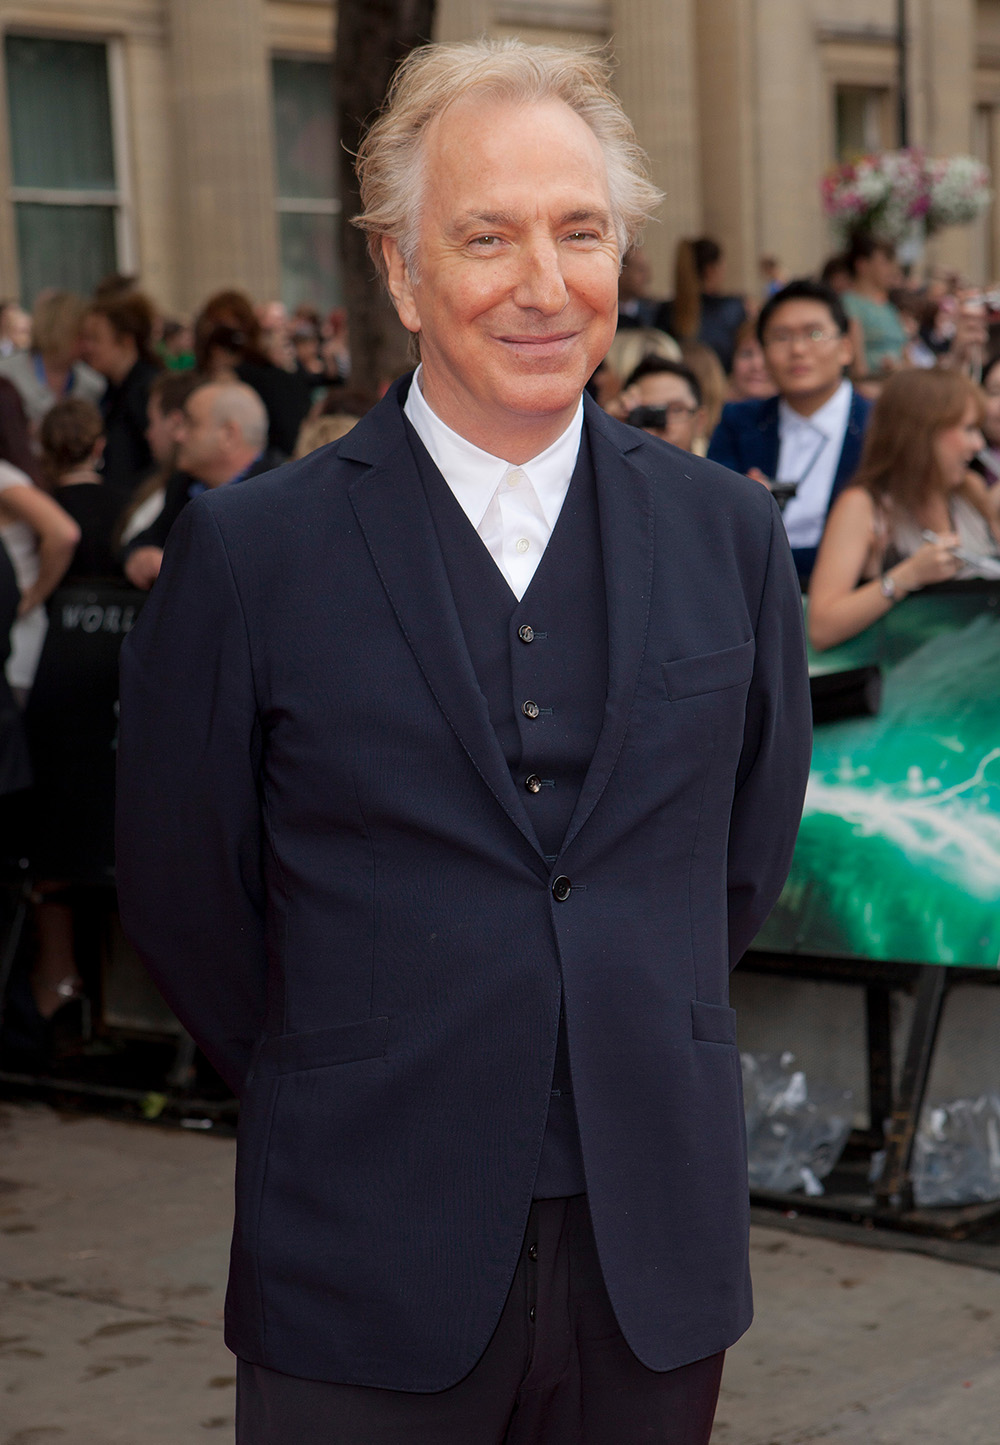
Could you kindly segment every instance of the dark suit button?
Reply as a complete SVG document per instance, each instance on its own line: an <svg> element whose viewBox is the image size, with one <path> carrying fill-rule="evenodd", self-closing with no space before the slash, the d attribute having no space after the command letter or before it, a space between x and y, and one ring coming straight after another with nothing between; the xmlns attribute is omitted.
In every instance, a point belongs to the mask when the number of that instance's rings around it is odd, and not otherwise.
<svg viewBox="0 0 1000 1445"><path fill-rule="evenodd" d="M571 891L571 884L569 879L564 876L559 876L552 885L552 892L555 899L560 902L565 901L569 898Z"/></svg>
<svg viewBox="0 0 1000 1445"><path fill-rule="evenodd" d="M525 716L530 719L536 719L539 715L540 710L536 702L527 699L522 705L522 711Z"/></svg>
<svg viewBox="0 0 1000 1445"><path fill-rule="evenodd" d="M533 628L529 625L522 625L518 630L518 636L523 643L530 643L534 640L535 634Z"/></svg>
<svg viewBox="0 0 1000 1445"><path fill-rule="evenodd" d="M532 1243L529 1247L528 1252L528 1256L531 1261L537 1261L538 1255L538 1247L536 1243Z"/></svg>
<svg viewBox="0 0 1000 1445"><path fill-rule="evenodd" d="M542 782L539 776L535 774L531 774L525 780L525 786L528 791L533 794L537 794L540 790L542 786Z"/></svg>
<svg viewBox="0 0 1000 1445"><path fill-rule="evenodd" d="M534 1322L536 1315L536 1311L535 1306L531 1306L529 1310L529 1321Z"/></svg>

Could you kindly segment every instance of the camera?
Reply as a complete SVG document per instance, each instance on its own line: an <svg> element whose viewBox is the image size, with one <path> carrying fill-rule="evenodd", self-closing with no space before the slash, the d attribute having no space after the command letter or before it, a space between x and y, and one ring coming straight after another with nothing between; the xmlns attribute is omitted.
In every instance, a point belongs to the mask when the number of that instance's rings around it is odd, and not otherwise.
<svg viewBox="0 0 1000 1445"><path fill-rule="evenodd" d="M783 512L788 502L797 494L798 482L785 482L773 480L768 483L771 492L779 508Z"/></svg>
<svg viewBox="0 0 1000 1445"><path fill-rule="evenodd" d="M668 406L655 406L643 405L634 408L629 412L626 419L629 425L639 428L667 429L668 421Z"/></svg>

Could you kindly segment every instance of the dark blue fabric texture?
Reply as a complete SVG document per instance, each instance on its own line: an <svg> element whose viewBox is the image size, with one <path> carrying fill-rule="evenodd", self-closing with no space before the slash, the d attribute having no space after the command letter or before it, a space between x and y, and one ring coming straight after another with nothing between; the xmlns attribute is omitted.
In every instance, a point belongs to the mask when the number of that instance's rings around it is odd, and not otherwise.
<svg viewBox="0 0 1000 1445"><path fill-rule="evenodd" d="M779 420L779 398L726 403L709 445L708 459L743 474L756 467L768 478L776 478L780 448ZM847 427L826 513L856 473L860 461L865 431L872 403L855 391L852 395ZM798 573L803 582L807 581L815 561L817 547L792 549Z"/></svg>
<svg viewBox="0 0 1000 1445"><path fill-rule="evenodd" d="M607 616L607 693L600 731L554 863L545 854L480 687L400 408L407 377L344 440L269 474L191 501L172 530L161 575L123 651L118 866L122 920L166 997L241 1098L235 1223L226 1340L240 1358L297 1376L426 1392L448 1388L475 1366L497 1325L517 1263L545 1134L562 997L591 1218L608 1293L627 1343L645 1366L665 1371L726 1349L749 1325L748 1206L740 1069L727 978L775 901L789 866L810 754L810 710L799 590L777 508L765 488L613 421L585 400L585 425L596 487Z"/></svg>
<svg viewBox="0 0 1000 1445"><path fill-rule="evenodd" d="M408 429L471 660L515 785L519 789L543 856L556 861L600 734L607 696L607 615L596 486L588 443L584 435L570 487L545 552L522 600L517 599L416 434ZM586 1182L573 1101L565 1012L561 1008L548 1117L533 1193L536 1198L564 1197L585 1192ZM527 717L522 704L534 700L539 715Z"/></svg>

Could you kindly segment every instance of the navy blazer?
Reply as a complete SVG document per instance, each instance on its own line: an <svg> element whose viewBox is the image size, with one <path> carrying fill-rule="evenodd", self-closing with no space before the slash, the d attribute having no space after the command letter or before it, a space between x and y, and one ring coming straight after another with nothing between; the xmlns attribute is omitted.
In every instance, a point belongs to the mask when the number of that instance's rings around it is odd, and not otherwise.
<svg viewBox="0 0 1000 1445"><path fill-rule="evenodd" d="M710 441L707 458L744 475L753 467L772 480L777 474L780 447L779 424L779 397L727 403ZM835 499L851 480L860 461L864 435L872 403L853 389L847 427L827 509L827 515ZM807 580L815 560L817 547L792 549L800 578Z"/></svg>
<svg viewBox="0 0 1000 1445"><path fill-rule="evenodd" d="M235 1226L226 1339L237 1355L296 1376L428 1392L453 1385L475 1365L495 1329L519 1255L544 1131L562 992L591 1212L606 1283L625 1337L643 1363L662 1371L726 1348L749 1325L748 1206L740 1069L727 977L773 905L789 866L810 754L810 711L799 591L776 504L763 488L584 406L597 483L608 604L609 682L604 724L556 865L542 856L476 679L403 422L406 378L345 439L263 477L195 499L172 530L161 575L122 656L118 871L123 922L169 1002L241 1097Z"/></svg>

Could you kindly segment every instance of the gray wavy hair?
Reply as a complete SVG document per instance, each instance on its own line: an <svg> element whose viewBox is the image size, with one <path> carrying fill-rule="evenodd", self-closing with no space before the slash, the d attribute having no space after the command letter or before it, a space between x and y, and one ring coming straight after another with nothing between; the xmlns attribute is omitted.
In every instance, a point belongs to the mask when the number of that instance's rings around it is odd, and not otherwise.
<svg viewBox="0 0 1000 1445"><path fill-rule="evenodd" d="M561 99L588 124L601 146L605 158L613 222L621 255L637 242L643 225L664 197L650 181L647 157L637 142L634 130L610 84L612 68L605 54L596 51L529 45L517 39L493 40L484 38L473 42L425 45L414 50L397 67L381 112L364 137L355 160L363 211L351 221L367 233L370 257L384 281L387 275L381 245L383 237L395 238L411 276L415 276L423 182L423 139L427 126L457 99L475 90L490 98L519 103Z"/></svg>

